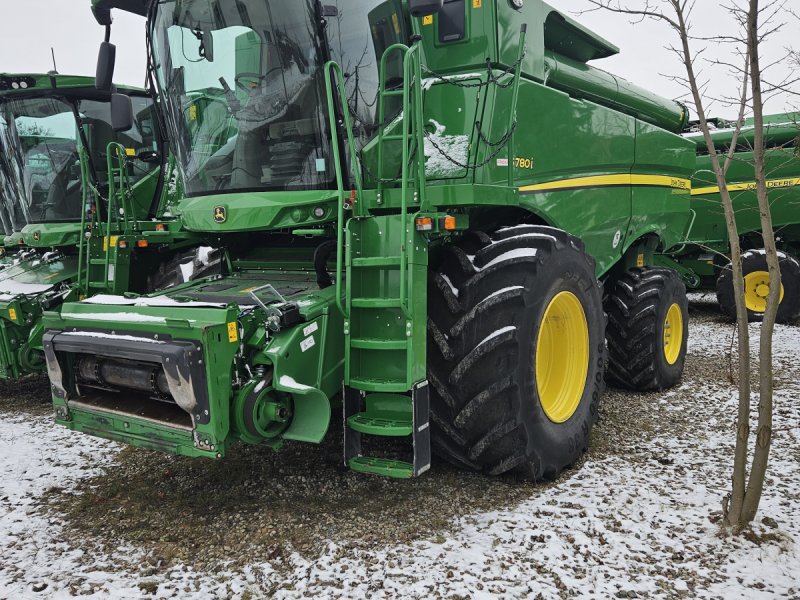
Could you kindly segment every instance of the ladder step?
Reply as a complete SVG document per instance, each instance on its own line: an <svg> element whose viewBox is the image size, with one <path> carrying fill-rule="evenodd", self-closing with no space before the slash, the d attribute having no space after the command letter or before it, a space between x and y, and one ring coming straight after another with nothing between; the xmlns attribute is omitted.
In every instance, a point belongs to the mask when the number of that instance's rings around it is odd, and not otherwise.
<svg viewBox="0 0 800 600"><path fill-rule="evenodd" d="M407 339L383 339L355 338L351 340L350 344L352 348L370 350L405 350L408 345Z"/></svg>
<svg viewBox="0 0 800 600"><path fill-rule="evenodd" d="M389 477L403 479L408 479L412 478L414 474L413 465L406 462L386 459L366 457L356 457L348 460L348 466L354 471L362 473L373 474Z"/></svg>
<svg viewBox="0 0 800 600"><path fill-rule="evenodd" d="M393 267L400 268L401 257L397 256L389 256L381 257L353 258L351 263L353 267L360 267L364 268L375 267Z"/></svg>
<svg viewBox="0 0 800 600"><path fill-rule="evenodd" d="M385 90L382 94L384 97L388 97L403 96L404 92L401 88L396 90Z"/></svg>
<svg viewBox="0 0 800 600"><path fill-rule="evenodd" d="M349 385L355 389L370 392L406 392L409 387L406 380L390 379L381 379L361 377L351 377Z"/></svg>
<svg viewBox="0 0 800 600"><path fill-rule="evenodd" d="M413 429L410 412L407 419L402 413L387 412L383 413L374 412L373 414L365 413L360 413L347 419L348 426L354 430L364 434L377 436L390 437L402 437L411 436Z"/></svg>
<svg viewBox="0 0 800 600"><path fill-rule="evenodd" d="M407 139L405 135L399 134L390 134L382 136L382 141L402 141Z"/></svg>
<svg viewBox="0 0 800 600"><path fill-rule="evenodd" d="M401 303L399 298L381 298L364 297L360 298L354 298L350 301L353 308L370 309L393 308L401 308Z"/></svg>

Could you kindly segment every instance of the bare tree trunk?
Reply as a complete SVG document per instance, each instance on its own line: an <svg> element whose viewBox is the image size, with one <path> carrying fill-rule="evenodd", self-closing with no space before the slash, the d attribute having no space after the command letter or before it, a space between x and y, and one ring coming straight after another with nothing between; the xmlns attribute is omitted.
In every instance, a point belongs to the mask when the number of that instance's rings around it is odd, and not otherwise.
<svg viewBox="0 0 800 600"><path fill-rule="evenodd" d="M682 47L682 56L695 106L720 191L728 236L730 241L732 277L737 317L738 345L739 400L736 427L737 434L735 448L731 495L723 504L724 519L730 525L738 525L741 520L745 497L747 473L749 426L751 396L750 345L748 320L744 294L744 281L741 260L741 248L732 200L727 186L726 173L732 155L735 150L735 139L731 147L724 169L720 163L708 125L703 100L696 77L689 40L688 29L683 8L676 0L672 3L675 9ZM746 86L745 84L740 113L739 128L746 98Z"/></svg>
<svg viewBox="0 0 800 600"><path fill-rule="evenodd" d="M773 396L772 339L780 297L780 269L771 217L765 171L765 155L763 111L762 70L759 58L760 34L769 35L760 30L759 0L750 0L746 9L733 5L726 8L747 27L746 39L741 40L747 51L738 124L723 167L720 163L709 128L691 49L688 20L694 5L693 0L665 0L640 2L626 5L620 0L587 0L597 8L641 18L648 18L668 24L679 36L682 45L675 51L681 58L687 73L686 81L693 98L720 192L730 244L732 276L737 316L738 346L739 399L736 426L736 440L731 494L723 501L724 523L739 530L755 518L763 488L772 435L772 400ZM741 258L741 248L733 205L726 181L727 171L735 152L736 142L747 103L748 79L753 98L755 141L755 175L760 215L770 279L770 289L761 332L759 375L760 394L757 439L749 476L748 471L751 396L750 341ZM663 10L661 6L669 7L674 17Z"/></svg>
<svg viewBox="0 0 800 600"><path fill-rule="evenodd" d="M747 27L754 119L754 155L756 187L764 245L769 274L770 288L760 336L759 379L759 414L755 448L740 523L745 524L755 519L762 493L771 445L773 401L773 355L772 341L780 300L781 278L779 261L772 222L765 171L765 150L762 91L761 86L761 69L759 57L759 0L750 0Z"/></svg>

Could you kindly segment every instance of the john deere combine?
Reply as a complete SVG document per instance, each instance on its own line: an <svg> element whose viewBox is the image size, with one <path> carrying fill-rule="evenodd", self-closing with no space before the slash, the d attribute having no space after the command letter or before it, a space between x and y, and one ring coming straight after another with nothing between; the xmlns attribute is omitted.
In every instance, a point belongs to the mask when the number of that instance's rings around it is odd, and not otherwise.
<svg viewBox="0 0 800 600"><path fill-rule="evenodd" d="M59 75L1 74L0 79L0 188L3 194L7 246L12 245L18 249L0 271L0 377L13 378L44 370L42 312L59 309L63 302L101 292L120 293L130 290L141 292L152 290L148 276L164 259L158 248L162 239L173 241L166 223L152 220L162 209L163 192L162 157L167 156L158 137L152 99L145 92L128 89L133 117L130 130L116 134L111 125L110 93L97 91L94 79Z"/></svg>
<svg viewBox="0 0 800 600"><path fill-rule="evenodd" d="M224 255L224 274L142 297L106 295L66 304L62 312L47 314L45 344L58 424L94 435L193 457L222 458L235 441L279 447L286 440L319 443L331 427L344 427L344 460L353 470L399 477L418 476L429 468L432 450L458 465L495 474L513 472L532 479L555 476L585 451L602 396L608 334L611 377L634 389L663 389L681 378L687 337L685 288L673 270L652 267L653 255L679 244L689 222L690 185L695 145L675 134L686 126L687 110L586 63L616 54L617 48L539 0L432 1L356 0L333 4L292 0L96 0L93 7L100 23L110 28L112 7L147 16L150 68L186 188L179 218L186 229L215 238ZM408 454L375 451L375 437L406 439ZM110 46L104 46L101 72L109 62Z"/></svg>
<svg viewBox="0 0 800 600"><path fill-rule="evenodd" d="M779 245L782 282L781 301L778 313L779 323L800 317L800 194L799 115L781 115L768 116L765 129L766 149L766 173L773 223ZM690 242L674 249L671 257L658 260L663 264L679 270L689 288L716 290L721 311L735 319L735 306L729 254L729 239L725 225L719 190L702 135L696 132L685 136L698 144L698 171L694 174L692 194L693 224L688 238ZM742 258L745 282L745 298L750 320L760 320L766 308L766 301L769 290L769 278L761 233L761 224L754 179L753 123L746 122L737 141L736 152L727 176L736 215L738 233L744 253ZM733 141L734 122L716 121L717 129L711 133L718 152L726 155Z"/></svg>

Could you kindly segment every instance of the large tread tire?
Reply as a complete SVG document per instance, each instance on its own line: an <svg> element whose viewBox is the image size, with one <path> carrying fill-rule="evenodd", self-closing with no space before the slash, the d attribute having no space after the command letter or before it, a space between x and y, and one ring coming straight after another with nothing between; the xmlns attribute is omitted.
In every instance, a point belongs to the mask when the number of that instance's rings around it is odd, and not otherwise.
<svg viewBox="0 0 800 600"><path fill-rule="evenodd" d="M800 318L800 262L794 257L784 252L779 252L779 258L784 296L779 306L777 317L777 323L786 323ZM718 303L722 312L731 319L736 319L736 308L733 287L732 265L728 263L721 271L716 286ZM766 256L763 250L751 250L742 253L742 261L743 275L761 271L768 271ZM748 309L748 322L758 322L763 320L764 313Z"/></svg>
<svg viewBox="0 0 800 600"><path fill-rule="evenodd" d="M607 376L608 382L616 387L640 392L666 389L677 385L682 378L685 362L688 338L688 304L685 285L675 270L664 268L647 267L629 270L611 283L607 290L605 305L608 316L607 338L609 353ZM665 330L668 312L674 304L679 308L681 317L681 333L680 350L675 362L670 363L665 351Z"/></svg>
<svg viewBox="0 0 800 600"><path fill-rule="evenodd" d="M443 250L441 264L429 277L428 370L431 387L432 445L436 454L459 467L497 475L510 472L529 480L552 479L578 459L588 447L590 430L597 419L600 399L604 388L605 328L601 288L596 278L594 261L585 253L582 241L558 229L528 225L499 230L492 234L472 232ZM589 342L587 373L576 412L562 424L551 421L542 409L536 379L536 347L542 319L552 299L561 291L569 291L579 299L587 321Z"/></svg>

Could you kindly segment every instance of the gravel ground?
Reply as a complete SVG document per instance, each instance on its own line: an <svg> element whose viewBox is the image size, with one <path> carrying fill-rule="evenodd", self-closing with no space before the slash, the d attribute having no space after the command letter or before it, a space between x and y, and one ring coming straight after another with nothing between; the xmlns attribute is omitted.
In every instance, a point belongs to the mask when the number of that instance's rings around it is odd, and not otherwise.
<svg viewBox="0 0 800 600"><path fill-rule="evenodd" d="M759 523L743 536L727 538L716 523L730 473L735 399L728 349L733 329L701 296L692 298L692 339L683 386L662 394L632 394L609 390L586 458L555 482L543 485L477 476L438 463L424 478L403 482L359 475L340 468L340 437L334 433L321 447L292 443L279 452L241 445L222 462L191 460L118 445L51 427L47 380L36 378L0 386L0 473L7 485L0 495L0 597L240 597L490 597L800 597L800 553L793 542L800 534L800 367L795 358L800 346L797 326L780 327L777 334L775 448Z"/></svg>

